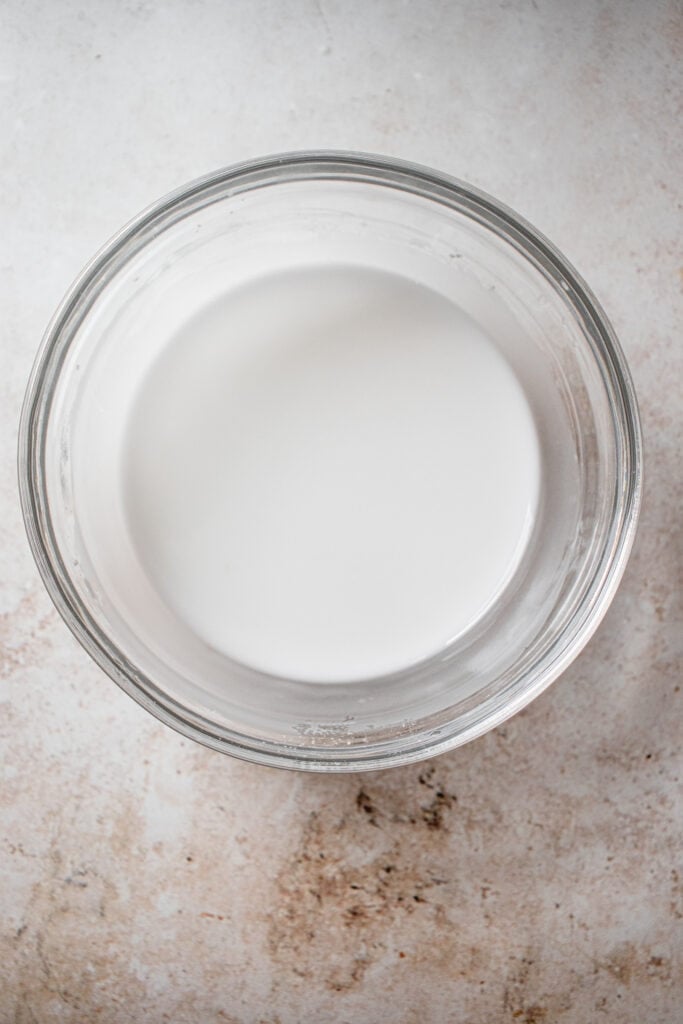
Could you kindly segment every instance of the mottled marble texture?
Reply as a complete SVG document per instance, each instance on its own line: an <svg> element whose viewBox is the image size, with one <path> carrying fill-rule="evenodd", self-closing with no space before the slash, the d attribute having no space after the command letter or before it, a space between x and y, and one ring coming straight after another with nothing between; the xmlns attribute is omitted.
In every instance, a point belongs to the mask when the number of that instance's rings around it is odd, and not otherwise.
<svg viewBox="0 0 683 1024"><path fill-rule="evenodd" d="M141 1022L314 1024L552 1024L675 1024L683 1007L683 887L681 771L681 299L681 6L673 0L402 3L329 0L140 2L6 0L0 13L0 310L0 580L2 785L0 792L0 1022ZM184 180L244 157L303 146L364 148L423 161L478 184L519 210L555 241L586 276L613 320L631 362L641 402L646 442L646 492L640 533L623 585L600 631L576 664L527 711L477 743L419 767L357 777L298 776L241 764L186 742L142 712L88 661L50 606L26 547L17 501L14 460L16 428L24 384L43 328L66 287L92 251L140 207Z"/></svg>

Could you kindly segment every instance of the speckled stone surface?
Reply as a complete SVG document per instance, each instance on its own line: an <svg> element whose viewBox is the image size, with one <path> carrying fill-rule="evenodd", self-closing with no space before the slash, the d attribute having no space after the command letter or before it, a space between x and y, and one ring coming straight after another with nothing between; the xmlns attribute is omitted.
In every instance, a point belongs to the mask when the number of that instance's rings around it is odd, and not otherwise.
<svg viewBox="0 0 683 1024"><path fill-rule="evenodd" d="M683 14L677 2L394 2L271 0L58 3L6 0L0 12L0 310L0 580L2 782L0 792L0 1022L314 1024L589 1024L676 1024L683 1013L683 853L681 779L681 369L681 74ZM597 636L565 676L521 715L478 742L418 767L365 776L317 777L260 769L206 751L156 723L102 675L70 637L42 589L24 539L15 484L16 428L24 386L45 323L72 278L95 249L141 207L178 184L227 162L303 146L375 150L431 164L485 188L529 218L567 254L592 285L615 325L632 366L644 416L647 479L642 525L623 585Z"/></svg>

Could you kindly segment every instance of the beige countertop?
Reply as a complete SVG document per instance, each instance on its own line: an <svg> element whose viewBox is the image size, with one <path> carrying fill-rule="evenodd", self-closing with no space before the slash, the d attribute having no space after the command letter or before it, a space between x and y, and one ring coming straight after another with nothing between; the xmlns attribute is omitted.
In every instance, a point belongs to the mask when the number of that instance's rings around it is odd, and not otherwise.
<svg viewBox="0 0 683 1024"><path fill-rule="evenodd" d="M0 1023L30 1024L79 1021L259 1024L553 1024L674 1024L682 1019L683 991L681 471L681 123L683 11L677 2L427 2L275 0L56 3L7 0L0 16L0 149L4 182L0 195L0 456L0 733ZM646 488L641 528L624 582L599 632L570 670L524 713L472 745L417 767L361 776L321 777L264 770L205 750L157 723L112 684L77 646L44 592L24 539L15 481L16 428L25 382L43 329L66 287L92 252L141 207L187 179L245 157L302 147L356 148L419 160L485 188L529 219L559 246L591 284L615 326L631 364L641 404L646 449Z"/></svg>

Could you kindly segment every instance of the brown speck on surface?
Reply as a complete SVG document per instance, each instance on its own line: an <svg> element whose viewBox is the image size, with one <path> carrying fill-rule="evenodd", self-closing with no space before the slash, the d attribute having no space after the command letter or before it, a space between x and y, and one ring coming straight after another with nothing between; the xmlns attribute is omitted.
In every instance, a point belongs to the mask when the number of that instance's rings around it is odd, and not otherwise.
<svg viewBox="0 0 683 1024"><path fill-rule="evenodd" d="M424 823L431 829L440 829L445 827L445 812L450 809L457 800L456 796L445 792L442 787L431 787L434 791L434 796L430 803L421 807L421 816Z"/></svg>
<svg viewBox="0 0 683 1024"><path fill-rule="evenodd" d="M368 822L372 825L377 826L376 809L371 799L364 789L360 789L356 797L356 805L358 809L367 815Z"/></svg>
<svg viewBox="0 0 683 1024"><path fill-rule="evenodd" d="M425 941L433 941L444 926L442 897L434 899L426 894L445 892L448 883L434 872L418 872L411 864L409 855L411 826L408 814L400 813L394 800L387 801L388 827L395 831L395 838L388 843L383 828L365 832L366 805L376 814L376 801L363 788L353 796L353 809L349 806L342 815L317 812L309 817L298 851L284 869L280 878L277 908L269 926L269 949L277 962L289 963L302 980L310 979L315 970L321 944L336 935L334 947L325 967L330 985L339 991L351 988L373 963L385 956L387 928L401 929L419 913L425 914ZM347 856L354 843L366 852L361 861ZM330 851L324 863L315 855L322 844ZM361 962L355 958L359 943L366 953ZM348 853L341 859L338 852L340 839ZM400 837L402 832L408 842L404 851ZM363 836L373 836L369 847Z"/></svg>

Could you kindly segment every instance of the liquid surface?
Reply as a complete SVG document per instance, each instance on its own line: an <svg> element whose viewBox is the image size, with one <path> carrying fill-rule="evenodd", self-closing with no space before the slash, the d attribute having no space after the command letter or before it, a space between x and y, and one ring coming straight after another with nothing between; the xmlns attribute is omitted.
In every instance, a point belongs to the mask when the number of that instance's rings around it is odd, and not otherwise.
<svg viewBox="0 0 683 1024"><path fill-rule="evenodd" d="M405 278L359 267L332 266L300 269L261 278L227 295L177 331L143 381L128 424L123 470L128 526L146 572L167 603L212 648L262 671L304 680L337 681L365 678L401 669L432 655L474 624L495 600L517 568L532 529L539 488L539 446L528 405L515 376L492 342L448 299Z"/></svg>

